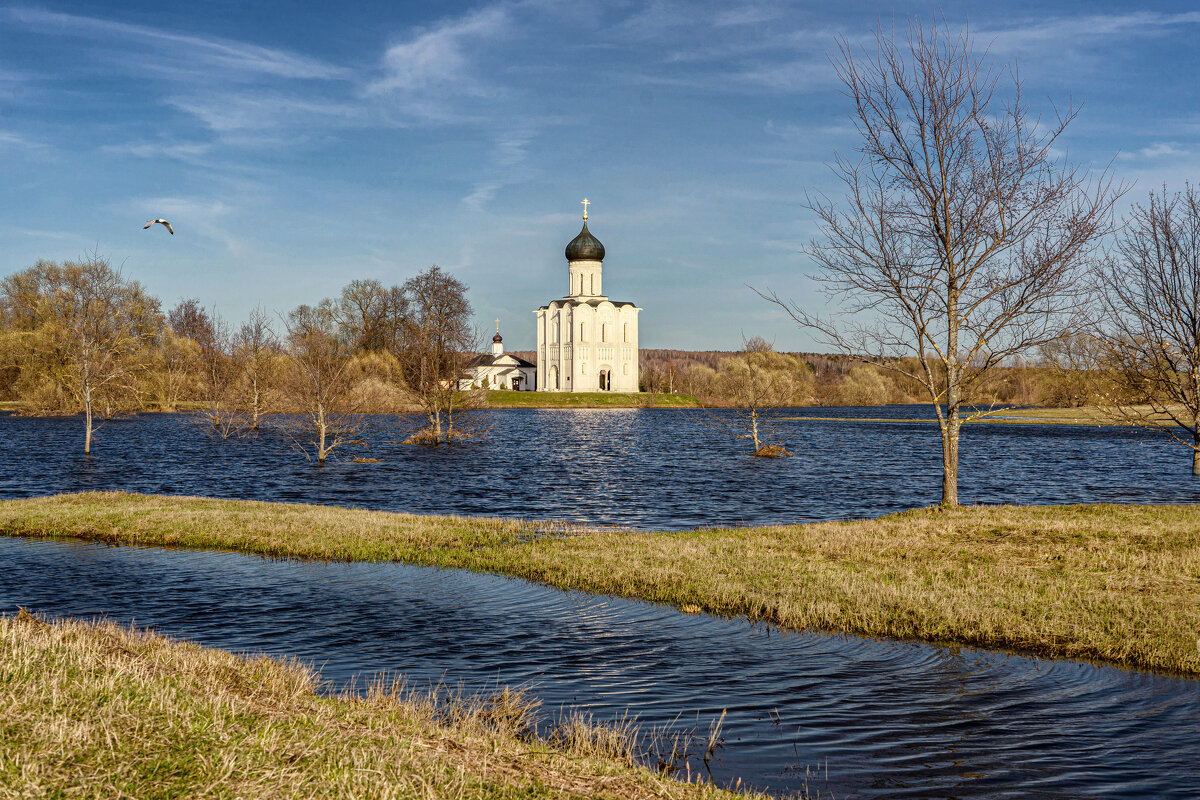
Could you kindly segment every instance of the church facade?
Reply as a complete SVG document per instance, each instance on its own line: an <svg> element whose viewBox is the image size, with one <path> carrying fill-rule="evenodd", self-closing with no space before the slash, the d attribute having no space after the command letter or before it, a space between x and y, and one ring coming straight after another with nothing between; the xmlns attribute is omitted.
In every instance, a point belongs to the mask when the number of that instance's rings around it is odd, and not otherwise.
<svg viewBox="0 0 1200 800"><path fill-rule="evenodd" d="M605 254L604 246L588 230L585 199L582 231L565 247L569 284L567 296L537 309L537 389L542 391L577 392L608 391L630 393L639 392L638 314L642 310L633 303L612 301L602 293L602 264Z"/></svg>

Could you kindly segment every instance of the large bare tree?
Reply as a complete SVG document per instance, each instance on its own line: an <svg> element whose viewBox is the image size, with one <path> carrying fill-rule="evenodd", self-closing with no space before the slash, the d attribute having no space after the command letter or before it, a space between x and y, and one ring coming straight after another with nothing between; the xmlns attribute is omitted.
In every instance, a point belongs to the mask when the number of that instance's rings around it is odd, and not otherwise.
<svg viewBox="0 0 1200 800"><path fill-rule="evenodd" d="M943 453L942 505L957 506L960 427L973 414L963 406L964 396L987 372L1005 360L1056 338L1069 328L1085 261L1110 227L1112 204L1120 191L1104 171L1098 177L1057 157L1061 136L1079 112L1074 105L1047 120L1030 116L1015 68L1000 68L974 49L968 32L912 21L902 42L893 33L877 32L873 47L858 53L843 39L833 63L855 109L852 116L861 143L857 159L837 156L832 169L847 191L840 205L821 195L808 199L822 230L808 249L829 297L844 303L839 314L822 318L768 292L803 325L820 332L826 344L910 377L923 386L937 413Z"/></svg>
<svg viewBox="0 0 1200 800"><path fill-rule="evenodd" d="M162 324L158 303L138 282L126 279L103 258L94 253L77 262L43 262L5 279L1 288L7 305L20 310L19 321L27 335L23 341L22 378L30 387L55 387L66 407L84 413L84 454L90 455L94 435L104 419L138 406L138 378L151 362L151 349ZM46 411L61 410L51 405Z"/></svg>
<svg viewBox="0 0 1200 800"><path fill-rule="evenodd" d="M301 305L285 319L287 368L282 383L283 394L297 413L291 416L279 416L276 423L298 451L322 465L334 450L358 439L367 428L367 421L356 404L353 391L350 348L341 337L330 308Z"/></svg>
<svg viewBox="0 0 1200 800"><path fill-rule="evenodd" d="M411 400L422 410L423 426L409 441L426 445L451 444L457 440L475 435L486 428L485 420L479 412L485 403L485 390L465 386L460 382L480 347L481 338L471 324L471 306L466 297L467 286L435 265L408 280L403 287L409 303L403 349L396 353Z"/></svg>
<svg viewBox="0 0 1200 800"><path fill-rule="evenodd" d="M1200 475L1200 266L1200 196L1190 183L1180 194L1150 193L1147 203L1134 206L1111 255L1102 266L1100 299L1105 311L1101 334L1107 346L1106 376L1115 384L1115 397L1106 405L1119 417L1138 424L1160 427L1192 451L1192 473Z"/></svg>

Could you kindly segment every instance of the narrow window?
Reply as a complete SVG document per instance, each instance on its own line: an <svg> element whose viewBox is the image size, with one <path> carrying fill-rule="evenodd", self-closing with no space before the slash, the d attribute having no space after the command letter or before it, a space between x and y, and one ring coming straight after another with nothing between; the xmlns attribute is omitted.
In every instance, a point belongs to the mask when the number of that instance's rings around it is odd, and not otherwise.
<svg viewBox="0 0 1200 800"><path fill-rule="evenodd" d="M629 343L628 323L623 323L623 334L624 342Z"/></svg>
<svg viewBox="0 0 1200 800"><path fill-rule="evenodd" d="M590 292L593 296L596 294L595 281L595 276L593 273L590 277Z"/></svg>
<svg viewBox="0 0 1200 800"><path fill-rule="evenodd" d="M580 341L582 342L586 341L585 332L585 323L580 323Z"/></svg>
<svg viewBox="0 0 1200 800"><path fill-rule="evenodd" d="M608 341L608 327L607 323L602 323L602 337L601 341L606 342Z"/></svg>

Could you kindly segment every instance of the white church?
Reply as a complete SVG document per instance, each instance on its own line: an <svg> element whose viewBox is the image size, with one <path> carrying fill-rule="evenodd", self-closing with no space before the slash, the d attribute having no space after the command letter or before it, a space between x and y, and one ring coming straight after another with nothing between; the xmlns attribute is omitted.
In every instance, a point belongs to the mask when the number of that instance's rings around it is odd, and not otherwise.
<svg viewBox="0 0 1200 800"><path fill-rule="evenodd" d="M537 335L536 364L504 352L498 321L490 354L478 355L460 385L524 391L574 392L606 391L636 394L639 390L638 314L642 309L630 302L611 301L602 291L602 265L606 248L588 231L588 201L585 197L582 230L565 248L569 283L567 296L537 309Z"/></svg>
<svg viewBox="0 0 1200 800"><path fill-rule="evenodd" d="M582 231L565 247L569 283L567 296L537 309L537 341L536 390L555 392L584 392L607 391L630 393L639 392L638 314L642 309L630 302L613 301L603 294L601 270L606 248L588 230L587 201L585 197Z"/></svg>

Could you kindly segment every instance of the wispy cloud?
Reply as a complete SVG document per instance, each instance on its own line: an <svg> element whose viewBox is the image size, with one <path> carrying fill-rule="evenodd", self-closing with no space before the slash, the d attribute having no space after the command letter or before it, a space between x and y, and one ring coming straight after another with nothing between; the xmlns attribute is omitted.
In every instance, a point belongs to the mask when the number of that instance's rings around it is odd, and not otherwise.
<svg viewBox="0 0 1200 800"><path fill-rule="evenodd" d="M0 150L4 149L45 150L47 146L43 143L34 140L22 135L10 131L0 130Z"/></svg>
<svg viewBox="0 0 1200 800"><path fill-rule="evenodd" d="M1132 158L1137 157L1149 159L1158 159L1166 157L1176 157L1188 155L1190 151L1182 147L1175 143L1167 142L1158 142L1138 150L1134 153L1129 153L1123 154L1123 158Z"/></svg>
<svg viewBox="0 0 1200 800"><path fill-rule="evenodd" d="M213 147L212 143L189 142L131 142L122 144L102 146L101 151L107 153L132 156L137 158L150 159L167 158L192 163L199 163L212 151Z"/></svg>
<svg viewBox="0 0 1200 800"><path fill-rule="evenodd" d="M269 131L284 128L306 128L316 124L322 127L351 125L362 121L364 110L361 106L348 102L307 97L300 97L268 92L251 92L247 93L226 93L204 96L170 98L169 104L198 118L210 129L219 134L252 131Z"/></svg>
<svg viewBox="0 0 1200 800"><path fill-rule="evenodd" d="M1157 36L1175 32L1182 26L1200 24L1200 11L1171 14L1147 11L1139 11L1125 14L1102 14L1041 18L1013 27L979 27L972 32L977 41L990 43L992 53L1006 53L1051 45L1058 49L1095 44L1097 40Z"/></svg>
<svg viewBox="0 0 1200 800"><path fill-rule="evenodd" d="M535 132L529 128L503 134L497 138L490 162L484 171L485 177L474 185L470 194L463 198L463 204L475 210L482 210L484 206L493 200L497 192L505 186L527 180L527 150Z"/></svg>
<svg viewBox="0 0 1200 800"><path fill-rule="evenodd" d="M390 92L417 93L448 88L457 93L478 94L484 90L481 78L471 72L467 52L476 42L493 40L503 35L510 22L509 10L502 6L492 6L472 13L465 17L444 22L439 26L419 31L407 40L389 47L383 57L383 76L367 85L366 94L373 95Z"/></svg>
<svg viewBox="0 0 1200 800"><path fill-rule="evenodd" d="M184 71L210 77L213 70L218 70L228 79L252 79L264 76L297 79L349 79L353 75L348 69L294 53L233 40L180 34L150 27L103 19L28 8L10 8L3 14L12 22L34 31L59 36L68 35L99 42L113 53L114 60L136 66L139 71L150 71L176 75ZM129 44L135 44L139 49L130 49Z"/></svg>

